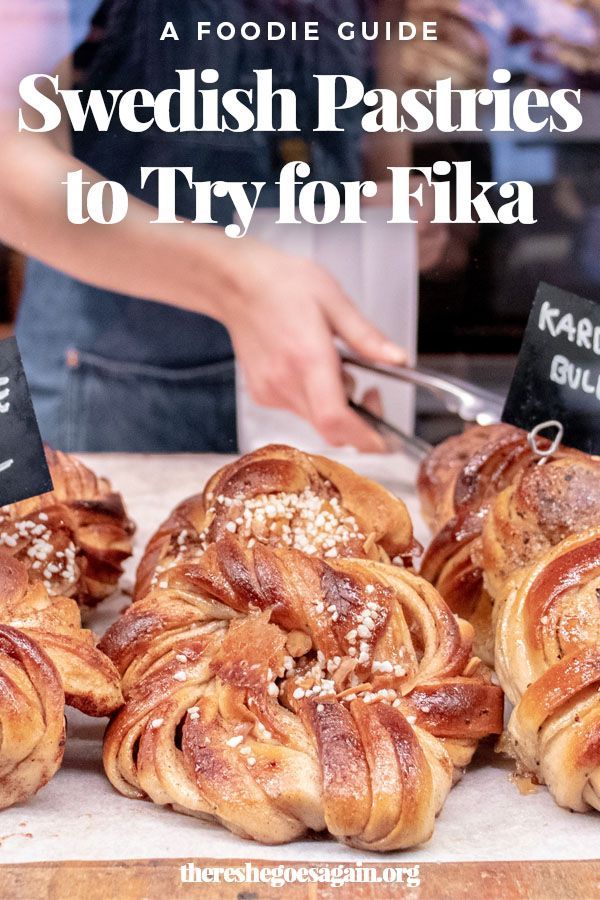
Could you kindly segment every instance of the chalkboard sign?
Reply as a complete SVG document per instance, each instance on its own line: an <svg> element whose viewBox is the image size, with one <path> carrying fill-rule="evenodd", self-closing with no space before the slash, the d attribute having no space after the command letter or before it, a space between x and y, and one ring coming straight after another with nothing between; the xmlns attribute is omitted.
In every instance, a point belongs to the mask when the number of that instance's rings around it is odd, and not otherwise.
<svg viewBox="0 0 600 900"><path fill-rule="evenodd" d="M12 503L51 491L53 487L31 398L16 339L10 338L0 342L0 506Z"/></svg>
<svg viewBox="0 0 600 900"><path fill-rule="evenodd" d="M514 377L503 414L503 421L528 430L547 420L559 420L564 428L564 444L594 454L600 454L600 305L546 284L541 284L530 316Z"/></svg>

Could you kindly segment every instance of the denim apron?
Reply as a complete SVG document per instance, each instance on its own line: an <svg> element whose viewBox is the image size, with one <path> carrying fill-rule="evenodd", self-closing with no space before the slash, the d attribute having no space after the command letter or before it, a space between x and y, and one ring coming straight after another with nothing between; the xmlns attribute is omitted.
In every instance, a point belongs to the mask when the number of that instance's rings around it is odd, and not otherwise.
<svg viewBox="0 0 600 900"><path fill-rule="evenodd" d="M17 334L44 440L60 449L84 451L193 452L233 452L236 448L235 386L233 352L227 330L212 318L94 288L35 261L30 261L17 327ZM84 90L146 88L155 93L177 85L176 69L213 68L220 72L219 89L253 87L253 69L273 68L275 86L295 89L302 134L313 169L313 177L337 182L360 179L360 116L346 113L345 134L312 135L316 120L316 74L349 74L368 79L368 46L359 40L345 43L336 36L339 22L369 18L368 0L112 0L106 35L81 86ZM122 183L130 193L156 206L156 177L141 191L140 166L193 166L195 180L265 181L262 205L276 206L276 179L285 160L286 135L248 133L164 134L154 127L142 134L130 134L117 123L105 134L92 129L73 135L74 154L108 178ZM320 42L222 42L214 37L197 42L197 21L265 24L269 21L321 21ZM233 221L233 207L228 199L215 200L213 215L223 227ZM177 199L177 215L194 218L194 193L185 189ZM173 21L181 40L159 40L166 21Z"/></svg>

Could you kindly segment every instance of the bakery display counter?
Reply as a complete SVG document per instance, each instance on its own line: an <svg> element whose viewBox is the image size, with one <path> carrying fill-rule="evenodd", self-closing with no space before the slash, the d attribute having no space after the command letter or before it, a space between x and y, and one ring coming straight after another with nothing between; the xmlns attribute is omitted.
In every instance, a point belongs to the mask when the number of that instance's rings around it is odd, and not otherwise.
<svg viewBox="0 0 600 900"><path fill-rule="evenodd" d="M106 720L91 720L75 710L68 710L68 743L63 765L51 782L27 802L4 810L1 815L0 856L2 881L8 896L69 896L69 891L92 898L106 896L105 876L110 873L113 897L154 897L177 894L187 886L181 884L180 866L191 861L198 865L219 865L259 861L263 864L370 863L374 865L420 866L419 897L466 896L478 890L486 897L567 897L577 884L580 896L595 896L600 888L598 813L574 814L556 805L545 787L517 784L511 763L495 752L493 738L483 742L462 781L450 792L430 841L418 848L377 854L347 847L330 840L301 839L275 847L244 840L214 824L175 813L171 809L141 800L126 799L114 790L102 770L102 739ZM128 561L120 592L98 607L87 624L102 635L130 602L136 566L149 537L183 498L198 493L226 458L214 456L85 455L81 456L92 469L107 476L125 499L129 514L137 524L133 557ZM404 500L413 520L416 538L425 544L429 539L416 491L417 465L412 459L396 454L384 457L346 455L340 458L363 474L378 481ZM239 887L223 885L203 890L219 897L239 896ZM370 897L368 884L345 886L346 896ZM285 896L314 896L306 885L287 885ZM256 897L270 897L278 893L273 887L256 886Z"/></svg>

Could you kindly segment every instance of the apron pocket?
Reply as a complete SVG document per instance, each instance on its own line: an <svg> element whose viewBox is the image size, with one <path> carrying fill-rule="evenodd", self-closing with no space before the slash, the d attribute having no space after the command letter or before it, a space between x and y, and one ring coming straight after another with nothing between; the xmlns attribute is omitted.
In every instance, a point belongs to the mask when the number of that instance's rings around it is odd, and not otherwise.
<svg viewBox="0 0 600 900"><path fill-rule="evenodd" d="M178 452L236 452L235 382L235 366L233 360L181 369L143 363L112 360L93 353L72 349L66 353L67 375L67 449L72 451L173 453Z"/></svg>

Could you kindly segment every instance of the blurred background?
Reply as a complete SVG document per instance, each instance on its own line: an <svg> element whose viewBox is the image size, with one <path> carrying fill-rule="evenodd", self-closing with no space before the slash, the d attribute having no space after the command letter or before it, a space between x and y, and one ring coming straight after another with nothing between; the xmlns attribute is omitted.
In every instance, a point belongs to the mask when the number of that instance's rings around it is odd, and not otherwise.
<svg viewBox="0 0 600 900"><path fill-rule="evenodd" d="M474 180L504 181L524 178L535 185L537 226L450 226L451 236L442 261L420 275L418 359L424 364L499 391L508 388L528 313L540 279L600 302L600 0L384 0L380 5L382 20L438 21L438 43L381 44L378 54L380 84L400 90L414 86L428 87L439 78L452 77L456 88L483 88L488 84L490 71L501 66L513 72L513 89L579 87L583 93L584 127L574 136L460 135L456 140L431 132L407 144L405 137L373 136L367 149L367 176L383 178L388 165L431 165L436 159L473 161ZM22 286L23 260L7 248L0 248L0 337L11 333ZM417 432L432 442L458 427L430 397L417 398ZM73 27L80 40L85 35L97 3L92 0L81 0L75 5Z"/></svg>
<svg viewBox="0 0 600 900"><path fill-rule="evenodd" d="M513 88L581 88L584 126L575 136L460 135L455 141L431 132L412 143L414 165L431 165L434 160L472 160L474 180L504 181L523 178L535 186L537 226L456 226L443 264L420 276L419 355L423 363L495 390L508 389L527 318L538 284L542 280L600 302L600 0L411 0L405 6L407 20L438 21L439 43L407 45L400 50L393 44L381 46L381 78L388 84L401 82L406 86L424 86L450 75L456 87L475 88L487 86L490 72L502 66L513 73ZM455 426L429 396L419 397L417 431L433 442ZM384 5L384 18L396 18L399 3L389 0ZM373 148L374 159L384 166L390 147Z"/></svg>

